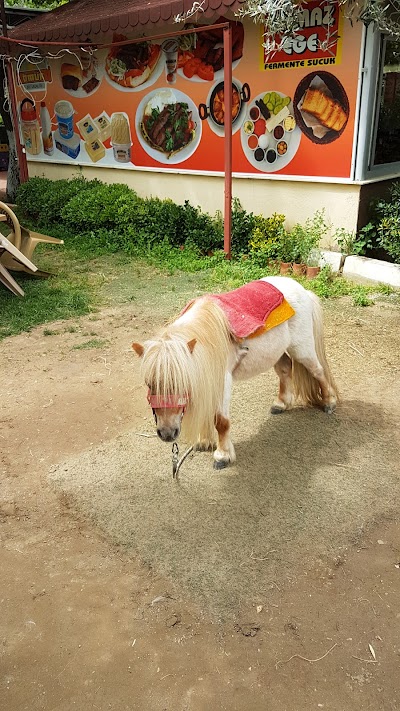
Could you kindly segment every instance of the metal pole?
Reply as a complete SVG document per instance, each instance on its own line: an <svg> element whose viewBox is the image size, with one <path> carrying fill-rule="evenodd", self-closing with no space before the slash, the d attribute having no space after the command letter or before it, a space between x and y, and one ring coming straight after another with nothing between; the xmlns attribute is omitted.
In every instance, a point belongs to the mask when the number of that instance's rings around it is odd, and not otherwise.
<svg viewBox="0 0 400 711"><path fill-rule="evenodd" d="M6 70L6 75L13 128L14 132L19 171L20 182L22 183L28 181L28 170L26 156L24 149L20 142L19 122L14 79L12 69L8 60L7 59ZM4 0L0 0L0 17L2 25L3 36L7 38L8 34L7 22L4 3ZM10 54L10 46L7 42L7 53Z"/></svg>
<svg viewBox="0 0 400 711"><path fill-rule="evenodd" d="M232 212L232 27L230 25L223 30L224 48L224 102L225 106L224 123L224 169L225 173L224 186L224 251L227 259L231 259L231 234Z"/></svg>

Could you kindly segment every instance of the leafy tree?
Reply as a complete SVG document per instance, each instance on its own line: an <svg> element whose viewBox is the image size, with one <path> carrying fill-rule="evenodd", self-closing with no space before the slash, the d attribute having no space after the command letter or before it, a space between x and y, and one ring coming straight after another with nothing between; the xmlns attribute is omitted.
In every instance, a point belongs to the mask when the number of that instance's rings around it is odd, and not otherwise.
<svg viewBox="0 0 400 711"><path fill-rule="evenodd" d="M265 45L272 52L281 47L288 38L294 37L302 26L304 10L306 6L305 0L245 0L238 13L239 17L250 17L256 22L263 23L265 27ZM366 25L372 25L376 29L389 35L394 39L400 40L400 0L349 0L341 0L341 5L347 18L352 22L361 21Z"/></svg>

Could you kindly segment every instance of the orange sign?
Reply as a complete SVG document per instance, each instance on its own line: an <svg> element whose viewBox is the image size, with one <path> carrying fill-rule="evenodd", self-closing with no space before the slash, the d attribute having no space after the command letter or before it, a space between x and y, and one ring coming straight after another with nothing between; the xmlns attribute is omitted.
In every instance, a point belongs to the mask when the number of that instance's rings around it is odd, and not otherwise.
<svg viewBox="0 0 400 711"><path fill-rule="evenodd" d="M20 83L24 85L29 84L37 84L45 82L52 82L52 77L51 70L46 60L45 59L40 66L31 64L27 61L23 62L22 66L18 73L19 84Z"/></svg>
<svg viewBox="0 0 400 711"><path fill-rule="evenodd" d="M114 37L115 46L109 47L110 37L103 37L108 46L91 53L83 53L49 61L53 82L44 84L43 64L22 68L26 75L38 71L43 81L28 84L36 105L29 108L26 101L22 127L27 136L33 127L39 138L34 145L26 144L27 158L32 161L135 170L173 171L222 175L224 168L225 102L223 32L207 29L197 35L151 41L145 38L134 44L120 44L126 37ZM348 178L351 173L362 27L342 20L338 4L312 1L307 6L302 30L296 40L267 61L280 67L275 71L266 71L259 27L250 22L233 21L232 92L232 162L234 176L300 176L308 178ZM19 109L26 97L20 85L17 90Z"/></svg>
<svg viewBox="0 0 400 711"><path fill-rule="evenodd" d="M337 65L341 61L342 27L340 6L338 2L327 2L327 0L311 0L302 11L302 18L299 30L293 38L288 38L283 41L278 37L271 41L262 38L262 66L266 70L289 69L293 68L327 66Z"/></svg>

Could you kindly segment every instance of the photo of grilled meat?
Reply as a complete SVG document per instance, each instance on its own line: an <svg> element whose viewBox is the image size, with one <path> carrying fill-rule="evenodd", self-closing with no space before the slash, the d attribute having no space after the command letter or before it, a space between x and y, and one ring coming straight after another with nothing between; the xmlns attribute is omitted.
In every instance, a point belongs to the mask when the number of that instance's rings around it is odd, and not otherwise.
<svg viewBox="0 0 400 711"><path fill-rule="evenodd" d="M192 115L186 103L177 102L165 105L160 111L158 108L153 109L150 115L144 115L142 124L144 137L152 146L165 153L170 155L181 149L189 143L193 138L195 125L192 119Z"/></svg>

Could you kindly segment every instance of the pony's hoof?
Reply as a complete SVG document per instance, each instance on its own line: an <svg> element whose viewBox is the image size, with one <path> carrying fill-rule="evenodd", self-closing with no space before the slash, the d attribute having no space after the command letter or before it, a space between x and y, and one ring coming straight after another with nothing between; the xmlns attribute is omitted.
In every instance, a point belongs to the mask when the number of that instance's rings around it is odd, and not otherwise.
<svg viewBox="0 0 400 711"><path fill-rule="evenodd" d="M216 470L221 470L229 466L230 462L225 460L214 460L213 467Z"/></svg>
<svg viewBox="0 0 400 711"><path fill-rule="evenodd" d="M336 408L336 404L326 404L323 406L323 410L327 415L333 414Z"/></svg>
<svg viewBox="0 0 400 711"><path fill-rule="evenodd" d="M273 415L277 415L281 414L285 412L285 409L275 405L273 405L270 410L270 413Z"/></svg>

